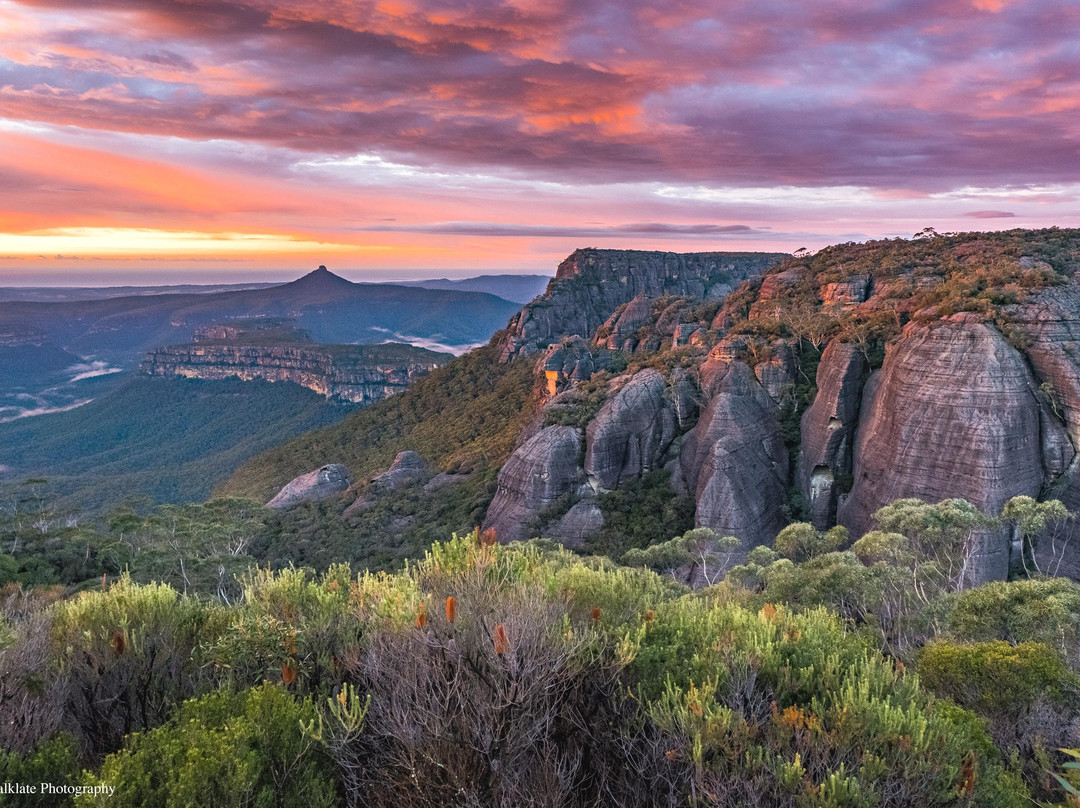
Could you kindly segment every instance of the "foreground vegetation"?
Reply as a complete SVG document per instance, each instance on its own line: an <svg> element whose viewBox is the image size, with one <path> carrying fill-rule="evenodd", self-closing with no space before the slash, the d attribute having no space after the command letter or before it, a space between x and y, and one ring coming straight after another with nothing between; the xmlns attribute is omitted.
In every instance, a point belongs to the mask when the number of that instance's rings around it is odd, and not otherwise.
<svg viewBox="0 0 1080 808"><path fill-rule="evenodd" d="M1076 675L1080 632L1080 587L1062 579L1036 578L974 587L940 578L909 502L878 515L910 554L908 568L896 563L897 576L916 576L926 598L891 599L885 566L866 553L883 542L872 536L843 551L843 536L794 525L712 587L692 592L666 574L579 556L544 542L505 546L478 532L430 547L423 560L395 573L355 573L345 564L318 574L298 569L246 571L229 602L121 578L65 599L57 589L4 589L0 645L0 780L114 787L114 796L64 796L67 805L524 806L528 805L1015 806L1065 799L1053 772L1060 764L1058 749L1074 738L1080 685ZM645 560L678 562L677 547ZM7 796L8 805L36 804L33 797ZM676 543L685 551L699 531Z"/></svg>

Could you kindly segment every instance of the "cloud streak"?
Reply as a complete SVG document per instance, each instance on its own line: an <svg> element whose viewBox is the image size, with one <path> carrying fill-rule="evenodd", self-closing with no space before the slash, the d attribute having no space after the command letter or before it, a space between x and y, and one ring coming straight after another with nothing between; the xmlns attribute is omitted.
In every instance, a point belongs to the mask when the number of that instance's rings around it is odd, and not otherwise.
<svg viewBox="0 0 1080 808"><path fill-rule="evenodd" d="M801 233L825 208L792 209L783 201L731 206L719 217L717 200L747 189L856 189L864 201L828 210L831 224L813 228L822 238L856 231L878 236L911 228L904 202L975 188L998 190L1080 185L1080 6L1049 0L908 0L813 2L683 0L658 7L643 0L474 0L97 0L0 0L0 116L35 129L0 156L0 229L14 232L51 227L110 226L233 229L249 232L372 234L394 248L476 244L468 239L618 238L697 241ZM1027 199L1019 207L949 212L950 221L1012 218L1043 225L1058 209ZM659 187L702 188L714 198L658 198ZM649 195L648 203L625 196L627 187Z"/></svg>

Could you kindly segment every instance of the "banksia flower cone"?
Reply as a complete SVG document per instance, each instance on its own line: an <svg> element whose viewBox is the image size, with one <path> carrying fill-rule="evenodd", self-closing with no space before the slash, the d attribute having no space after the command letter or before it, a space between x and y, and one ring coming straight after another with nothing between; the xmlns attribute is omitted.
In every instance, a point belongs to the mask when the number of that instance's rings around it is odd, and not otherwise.
<svg viewBox="0 0 1080 808"><path fill-rule="evenodd" d="M493 546L496 542L496 533L494 528L489 528L480 534L480 542L482 546Z"/></svg>
<svg viewBox="0 0 1080 808"><path fill-rule="evenodd" d="M111 634L110 644L114 652L117 656L124 655L126 648L126 641L122 631L116 630Z"/></svg>
<svg viewBox="0 0 1080 808"><path fill-rule="evenodd" d="M591 620L595 622L600 620L601 616L601 609L598 607L593 607L590 614Z"/></svg>
<svg viewBox="0 0 1080 808"><path fill-rule="evenodd" d="M425 604L420 604L419 610L415 619L415 624L417 628L423 629L426 625L427 620L426 615L426 608Z"/></svg>
<svg viewBox="0 0 1080 808"><path fill-rule="evenodd" d="M294 667L289 663L287 662L282 665L282 680L285 685L290 685L294 683L297 675Z"/></svg>
<svg viewBox="0 0 1080 808"><path fill-rule="evenodd" d="M455 622L456 616L456 599L452 596L448 596L446 599L446 620L451 623Z"/></svg>
<svg viewBox="0 0 1080 808"><path fill-rule="evenodd" d="M509 647L505 628L503 624L499 624L495 626L494 635L494 648L496 654L501 655L505 653Z"/></svg>
<svg viewBox="0 0 1080 808"><path fill-rule="evenodd" d="M974 751L969 751L965 757L963 763L960 787L960 792L962 796L969 798L973 796L975 788L976 770L976 763Z"/></svg>

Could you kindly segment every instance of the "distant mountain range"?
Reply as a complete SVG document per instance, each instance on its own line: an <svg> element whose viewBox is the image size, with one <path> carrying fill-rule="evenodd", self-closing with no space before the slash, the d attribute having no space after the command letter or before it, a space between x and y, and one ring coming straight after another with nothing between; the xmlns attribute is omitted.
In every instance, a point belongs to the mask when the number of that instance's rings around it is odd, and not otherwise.
<svg viewBox="0 0 1080 808"><path fill-rule="evenodd" d="M315 341L329 343L379 343L396 334L458 347L483 342L518 310L518 305L490 294L376 284L356 284L321 268L293 282L265 288L198 294L162 294L51 303L14 301L0 304L0 343L6 334L25 334L24 342L41 344L46 341L81 356L93 354L116 361L138 361L145 350L159 345L188 342L196 328L230 320L263 317L287 317L311 334Z"/></svg>
<svg viewBox="0 0 1080 808"><path fill-rule="evenodd" d="M529 302L544 292L552 278L547 275L527 275L500 274L481 276L459 280L441 279L395 282L398 285L435 289L482 292L494 295L521 304Z"/></svg>
<svg viewBox="0 0 1080 808"><path fill-rule="evenodd" d="M186 284L143 286L132 285L108 287L0 287L0 303L13 302L63 302L97 300L125 297L139 297L168 294L208 294L263 289L282 285L282 283L258 283L216 284ZM522 275L505 273L479 276L454 280L444 278L413 281L389 281L377 284L365 283L361 285L401 286L458 291L470 291L491 294L516 303L526 303L543 293L551 277L547 275Z"/></svg>
<svg viewBox="0 0 1080 808"><path fill-rule="evenodd" d="M286 284L212 290L190 286L183 292L148 293L146 289L120 297L95 297L104 290L6 290L4 294L55 296L44 300L17 299L0 302L0 421L67 408L98 394L106 387L120 380L121 372L134 369L151 348L190 342L196 329L230 322L278 318L306 331L317 344L376 344L389 341L406 342L441 351L460 352L487 339L516 313L520 305L489 293L459 289L436 289L388 284L353 283L321 267L297 280ZM498 279L493 286L507 285Z"/></svg>

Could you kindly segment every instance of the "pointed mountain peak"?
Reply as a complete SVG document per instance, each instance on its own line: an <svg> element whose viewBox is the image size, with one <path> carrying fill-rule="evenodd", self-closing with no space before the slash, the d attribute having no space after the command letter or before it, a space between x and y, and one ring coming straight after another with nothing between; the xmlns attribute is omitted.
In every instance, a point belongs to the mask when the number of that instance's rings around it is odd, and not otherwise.
<svg viewBox="0 0 1080 808"><path fill-rule="evenodd" d="M290 286L301 286L307 288L318 288L334 286L347 287L351 287L355 285L346 279L332 273L324 266L320 265L316 270L308 273L295 281L291 282Z"/></svg>

